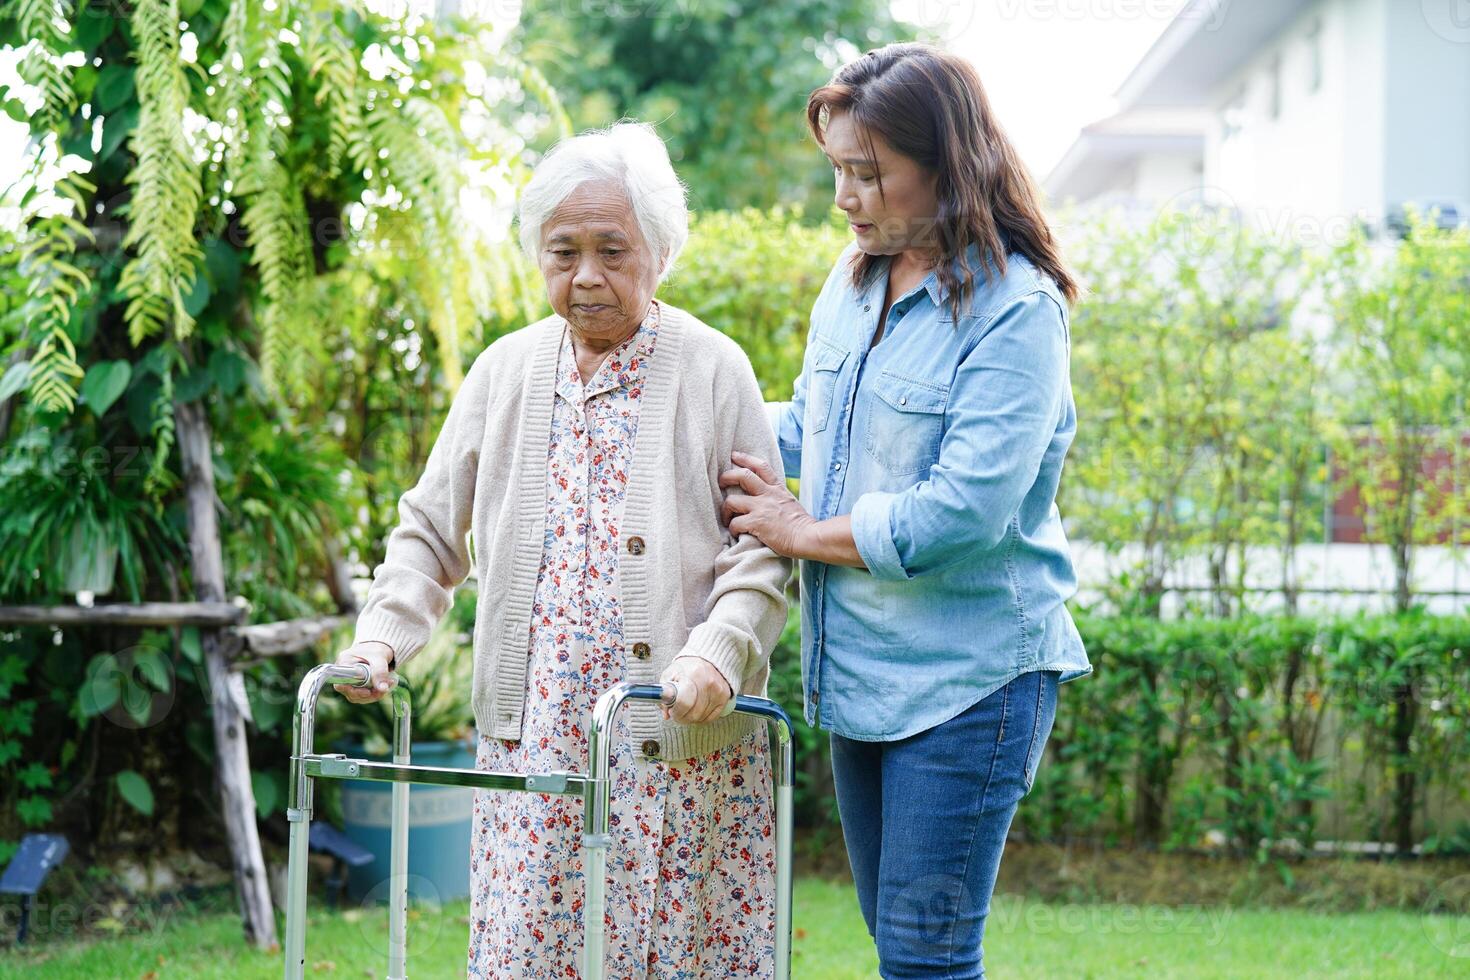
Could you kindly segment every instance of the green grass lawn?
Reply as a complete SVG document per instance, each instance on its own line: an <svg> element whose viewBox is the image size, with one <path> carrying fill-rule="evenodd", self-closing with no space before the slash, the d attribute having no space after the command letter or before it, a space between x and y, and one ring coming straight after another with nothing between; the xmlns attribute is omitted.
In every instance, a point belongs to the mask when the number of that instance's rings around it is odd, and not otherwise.
<svg viewBox="0 0 1470 980"><path fill-rule="evenodd" d="M986 933L987 973L997 978L1206 977L1470 977L1470 918L1424 917L1402 912L1328 915L1282 910L1050 904L997 895ZM239 937L238 919L228 915L179 916L121 938L85 943L39 944L23 953L0 953L0 978L273 978L281 975L281 957L246 950ZM805 878L797 883L794 977L838 980L877 977L876 958L849 885ZM307 951L308 976L382 977L385 964L386 914L381 911L330 914L318 905L310 915ZM466 956L467 904L448 904L440 914L411 912L408 973L417 979L462 976Z"/></svg>

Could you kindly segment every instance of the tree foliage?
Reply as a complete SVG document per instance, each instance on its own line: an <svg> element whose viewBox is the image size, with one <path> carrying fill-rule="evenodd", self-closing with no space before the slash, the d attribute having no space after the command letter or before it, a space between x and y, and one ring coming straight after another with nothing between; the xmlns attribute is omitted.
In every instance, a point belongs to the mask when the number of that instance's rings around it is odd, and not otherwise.
<svg viewBox="0 0 1470 980"><path fill-rule="evenodd" d="M516 44L524 59L541 67L567 106L576 129L605 125L624 115L654 124L669 143L676 168L690 186L695 210L804 205L816 216L831 206L831 172L805 132L804 109L810 91L824 83L838 66L869 48L915 37L913 28L892 18L887 0L802 0L792 3L766 3L755 0L684 0L674 3L561 4L534 0L525 4Z"/></svg>
<svg viewBox="0 0 1470 980"><path fill-rule="evenodd" d="M6 324L12 346L30 351L28 390L39 409L72 411L88 357L77 349L124 329L131 348L162 342L171 350L161 363L163 383L194 363L188 341L202 324L204 347L231 342L249 351L271 393L309 397L308 373L322 349L310 281L375 248L409 256L417 274L404 286L440 342L447 374L457 376L461 342L488 304L491 284L478 274L485 242L465 219L466 209L505 201L521 178L509 102L549 96L542 77L501 53L487 30L446 31L416 15L387 16L356 0L139 0L135 3L11 0L0 20L0 44L22 49L27 91L5 92L5 110L30 122L29 167L17 196L25 210L21 243L31 300ZM464 65L473 63L479 82L466 85Z"/></svg>
<svg viewBox="0 0 1470 980"><path fill-rule="evenodd" d="M1073 315L1073 383L1078 406L1078 434L1064 480L1062 510L1078 535L1120 553L1128 548L1126 589L1146 608L1156 612L1165 581L1189 558L1203 558L1212 580L1216 614L1229 614L1245 582L1247 546L1272 544L1290 551L1318 526L1312 493L1320 493L1322 439L1318 398L1322 371L1311 337L1289 327L1305 277L1299 251L1256 235L1226 216L1197 210L1161 213L1143 226L1101 216L1084 223L1070 250L1089 291Z"/></svg>

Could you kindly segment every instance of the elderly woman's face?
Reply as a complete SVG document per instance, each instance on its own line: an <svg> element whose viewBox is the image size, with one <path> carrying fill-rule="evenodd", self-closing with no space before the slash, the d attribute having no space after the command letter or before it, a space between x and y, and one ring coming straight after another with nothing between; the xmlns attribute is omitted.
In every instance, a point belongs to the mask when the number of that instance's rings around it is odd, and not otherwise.
<svg viewBox="0 0 1470 980"><path fill-rule="evenodd" d="M646 315L658 282L659 261L644 238L625 193L615 182L585 182L561 202L542 228L540 264L551 306L582 338L614 343L634 333Z"/></svg>

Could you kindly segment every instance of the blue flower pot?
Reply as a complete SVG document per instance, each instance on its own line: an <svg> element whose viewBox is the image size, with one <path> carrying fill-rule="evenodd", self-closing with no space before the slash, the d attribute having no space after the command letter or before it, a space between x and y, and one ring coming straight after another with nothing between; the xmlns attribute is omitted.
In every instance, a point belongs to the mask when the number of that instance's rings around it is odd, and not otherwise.
<svg viewBox="0 0 1470 980"><path fill-rule="evenodd" d="M469 860L474 792L473 788L411 785L409 797L408 890L411 899L433 903L463 899L469 896ZM345 834L377 855L374 862L349 870L347 893L357 902L387 901L390 871L391 783L345 780L340 785ZM412 743L411 762L418 765L474 769L475 761L474 741ZM370 758L360 743L342 743L334 749L351 757Z"/></svg>

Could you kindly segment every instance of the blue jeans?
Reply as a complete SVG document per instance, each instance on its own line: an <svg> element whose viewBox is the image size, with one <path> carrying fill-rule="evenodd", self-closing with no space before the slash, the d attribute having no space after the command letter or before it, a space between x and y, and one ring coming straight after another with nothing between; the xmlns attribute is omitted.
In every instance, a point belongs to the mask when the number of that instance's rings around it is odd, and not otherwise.
<svg viewBox="0 0 1470 980"><path fill-rule="evenodd" d="M982 937L1004 844L1018 803L1030 790L1055 718L1059 670L1025 672L947 722L899 741L867 742L831 734L832 761L840 817L862 913L878 950L880 974L887 980L902 978L983 978Z"/></svg>

